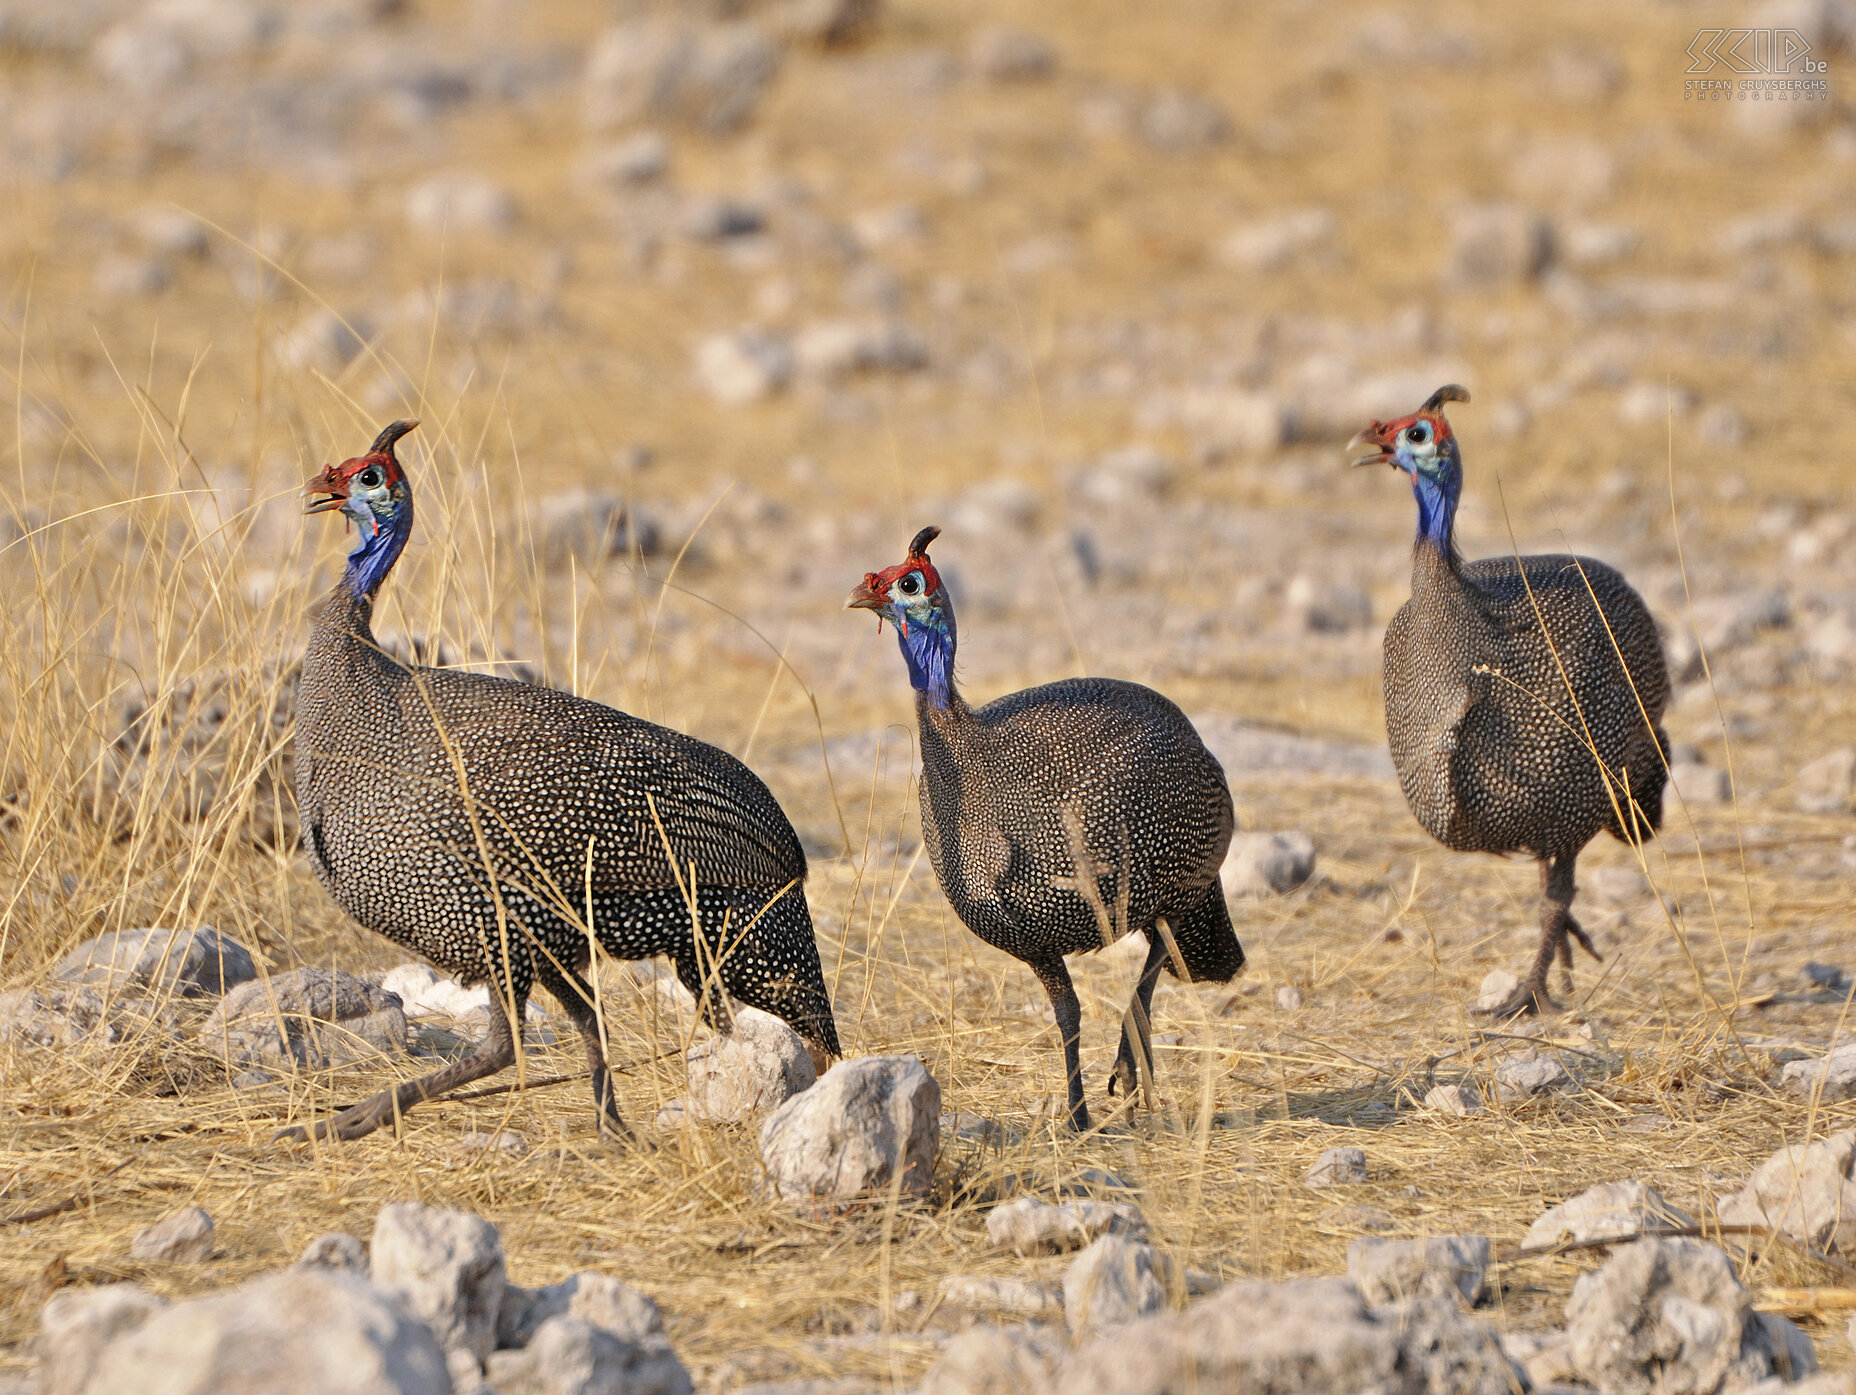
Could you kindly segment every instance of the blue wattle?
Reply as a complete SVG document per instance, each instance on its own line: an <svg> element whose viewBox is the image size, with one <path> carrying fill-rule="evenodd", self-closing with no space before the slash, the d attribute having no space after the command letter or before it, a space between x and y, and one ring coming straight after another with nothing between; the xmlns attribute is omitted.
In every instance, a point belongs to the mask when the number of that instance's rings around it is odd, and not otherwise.
<svg viewBox="0 0 1856 1395"><path fill-rule="evenodd" d="M1441 477L1419 470L1412 475L1413 492L1418 504L1418 537L1448 555L1453 545L1453 529L1461 478L1454 470L1446 470Z"/></svg>
<svg viewBox="0 0 1856 1395"><path fill-rule="evenodd" d="M349 556L342 583L356 596L372 597L396 562L410 534L413 513L410 496L401 499L393 517L377 520L377 527L371 528L365 523L356 523L360 540Z"/></svg>
<svg viewBox="0 0 1856 1395"><path fill-rule="evenodd" d="M913 620L905 626L897 624L899 646L907 664L913 689L926 694L933 706L944 709L948 707L952 684L951 676L954 648L952 635L930 622Z"/></svg>

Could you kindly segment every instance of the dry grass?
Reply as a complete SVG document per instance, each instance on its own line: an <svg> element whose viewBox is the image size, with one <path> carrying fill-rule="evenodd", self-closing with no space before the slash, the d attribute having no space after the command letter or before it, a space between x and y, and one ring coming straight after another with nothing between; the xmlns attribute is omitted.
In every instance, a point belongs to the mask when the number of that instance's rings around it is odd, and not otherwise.
<svg viewBox="0 0 1856 1395"><path fill-rule="evenodd" d="M1728 809L1675 810L1643 867L1679 916L1643 904L1588 919L1609 957L1580 963L1576 998L1542 1030L1582 1078L1572 1095L1446 1120L1411 1108L1433 1080L1486 1080L1512 1041L1467 1011L1482 973L1532 944L1534 869L1448 854L1423 838L1391 786L1321 777L1237 780L1241 826L1312 830L1323 858L1315 884L1238 917L1251 968L1232 988L1161 988L1160 1108L1079 1140L1052 1123L1062 1077L1047 1005L1032 976L955 921L921 857L902 726L884 763L823 771L815 744L904 718L900 673L862 682L868 629L830 616L844 587L792 590L753 530L803 531L822 514L881 516L899 543L926 504L1005 467L1053 496L1058 465L1128 438L1128 405L1052 396L1070 327L1130 315L1216 336L1229 317L1316 313L1376 324L1416 301L1438 317L1484 401L1520 391L1580 337L1523 290L1432 297L1449 200L1498 194L1512 146L1461 132L1536 118L1513 77L1562 40L1611 44L1633 81L1606 111L1552 107L1541 129L1601 141L1623 126L1651 133L1605 208L1649 228L1659 273L1690 275L1710 246L1703 220L1725 178L1748 209L1802 199L1823 168L1807 140L1749 150L1711 127L1669 133L1683 36L1601 5L1488 21L1469 7L1438 19L1476 34L1486 62L1391 103L1340 56L1356 11L1185 6L1140 19L1094 4L1005 9L1064 49L1063 81L1016 94L959 87L923 133L834 78L833 57L800 53L751 139L679 146L679 177L693 188L734 188L775 168L803 172L847 209L897 198L896 147L924 137L985 152L993 191L972 205L916 189L939 236L894 256L913 296L943 271L966 279L967 307L937 349L1008 345L1017 377L983 393L957 378L858 388L865 415L835 423L802 398L728 414L686 387L692 336L739 320L745 288L714 252L679 247L675 274L628 275L590 217L555 195L580 142L570 103L511 122L466 112L450 135L525 201L513 238L432 248L404 236L392 176L320 198L262 176L167 168L22 188L1 249L13 283L0 348L13 407L0 500L21 526L0 559L0 985L35 984L70 945L119 927L207 923L251 947L271 973L308 963L377 970L406 957L344 921L279 830L287 828L288 666L340 554L331 528L295 519L295 485L403 411L426 419L409 443L421 523L376 622L383 632L442 637L472 662L524 661L549 680L760 758L818 855L809 889L847 1051L920 1053L953 1109L998 1121L1004 1140L951 1145L926 1203L811 1218L757 1198L751 1132L689 1129L624 1155L599 1148L579 1083L420 1109L397 1138L288 1154L270 1134L415 1070L408 1060L290 1078L278 1092L232 1092L212 1063L152 1035L101 1051L0 1050L0 1370L23 1364L39 1301L57 1284L127 1278L183 1294L282 1264L326 1230L368 1232L379 1204L408 1197L476 1210L499 1223L519 1283L608 1268L655 1295L698 1375L863 1374L907 1389L929 1357L917 1334L947 1273L1060 1273L1062 1262L999 1259L981 1246L987 1201L1011 1189L1053 1193L1094 1167L1133 1180L1158 1240L1192 1268L1265 1277L1338 1270L1362 1205L1388 1212L1395 1235L1480 1230L1510 1248L1542 1207L1592 1183L1634 1175L1696 1213L1774 1148L1856 1122L1856 1106L1811 1107L1773 1092L1773 1052L1824 1048L1847 1027L1836 1005L1752 1001L1751 978L1847 945L1850 894L1834 863L1849 821L1791 812L1788 773L1856 719L1849 686L1800 680L1769 695L1753 735L1710 712L1683 720L1755 792ZM1852 505L1849 472L1826 452L1847 406L1848 347L1828 314L1797 324L1788 360L1740 349L1653 362L1707 393L1742 391L1756 432L1748 458L1727 463L1613 419L1608 396L1576 395L1520 446L1490 441L1470 469L1483 550L1499 546L1498 472L1522 548L1558 541L1554 507L1622 468L1643 485L1628 510L1671 561L1677 519L1690 559L1758 554L1748 518L1768 494ZM385 247L370 284L326 292L306 269L275 304L242 304L209 267L191 271L159 310L100 303L60 230L158 200L212 217L223 249L280 227L286 271L319 236L366 229ZM338 376L280 366L265 347L298 313L526 267L564 247L566 325L504 343L438 318L394 329ZM1185 703L1371 742L1382 737L1374 678L1263 643L1211 665L1176 663L1169 607L1205 581L1186 569L1150 599L1156 634L1138 672ZM531 500L573 482L644 490L687 531L738 477L789 509L783 519L713 524L669 587L667 558L545 566L529 524ZM1224 94L1250 141L1185 162L1074 137L1077 97L1099 83L1195 85ZM1265 462L1192 478L1187 503L1267 516L1345 548L1404 535L1407 501L1384 480L1340 479L1313 503ZM1233 216L1316 201L1344 210L1350 231L1336 263L1235 286L1206 251ZM681 1088L682 1023L610 967L601 977L623 1112L642 1123ZM1039 611L971 618L964 636L987 693L1092 662L1090 617ZM1097 1109L1136 962L1108 954L1081 963L1086 1073ZM189 1202L215 1215L219 1259L181 1272L126 1260L135 1229ZM1545 1326L1592 1254L1503 1265L1500 1321ZM901 5L877 54L961 41L980 7ZM1014 280L1001 249L1058 227L1082 249L1072 269ZM1742 1272L1757 1285L1841 1282L1838 1270L1756 1243ZM1373 1180L1338 1193L1301 1185L1314 1155L1341 1142L1365 1147ZM534 1151L446 1167L466 1130L517 1129ZM796 634L842 624L843 664L777 662ZM1015 626L1066 631L1063 662L1013 650ZM583 39L578 7L539 5L526 25ZM652 473L618 477L609 462L632 439L658 448ZM530 1078L576 1072L577 1045L535 1049ZM1811 262L1826 306L1848 291L1846 270ZM835 271L804 267L797 294L829 301ZM1840 1325L1812 1329L1831 1365L1850 1362ZM1750 503L1713 489L1729 468L1753 480ZM1307 996L1293 1014L1272 1006L1283 983ZM1607 843L1581 869L1635 858Z"/></svg>

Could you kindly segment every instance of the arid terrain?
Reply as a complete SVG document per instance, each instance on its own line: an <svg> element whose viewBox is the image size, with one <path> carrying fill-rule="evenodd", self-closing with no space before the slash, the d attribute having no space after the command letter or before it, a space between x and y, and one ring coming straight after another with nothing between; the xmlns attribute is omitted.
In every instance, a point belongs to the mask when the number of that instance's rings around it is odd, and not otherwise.
<svg viewBox="0 0 1856 1395"><path fill-rule="evenodd" d="M297 851L289 764L296 657L347 544L332 520L301 517L301 483L402 415L419 523L375 624L427 656L562 686L719 743L764 774L808 845L812 913L847 1055L919 1054L950 1115L930 1195L833 1217L762 1196L753 1127L655 1127L693 1028L638 970L601 968L621 1108L651 1146L603 1148L581 1081L423 1108L395 1135L292 1152L272 1133L428 1068L457 1038L241 1089L191 1034L206 1006L178 1000L100 1044L0 1039L0 1382L29 1370L40 1304L61 1287L125 1278L180 1296L284 1265L325 1231L368 1233L380 1204L410 1198L494 1219L522 1285L600 1268L655 1297L699 1391L830 1377L835 1391L910 1390L971 1313L938 1295L954 1273L1060 1280L1064 1263L989 1250L985 1214L1004 1196L1135 1188L1155 1244L1206 1281L1339 1273L1355 1236L1480 1233L1496 1245L1489 1318L1506 1331L1549 1329L1594 1251L1521 1259L1514 1248L1540 1211L1594 1183L1635 1177L1703 1221L1774 1150L1856 1125L1856 1102L1786 1090L1780 1071L1848 1040L1849 993L1856 939L1856 13L1842 3L1394 4L717 0L713 8L433 0L0 0L0 372L11 409L0 435L0 989L40 988L67 949L108 930L211 924L276 974L311 964L376 975L411 957L346 920ZM960 616L960 682L973 700L1082 672L1151 683L1191 713L1227 767L1242 831L1307 833L1316 870L1295 890L1231 902L1250 965L1233 985L1160 986L1157 1103L1079 1139L1057 1124L1062 1057L1036 978L958 923L921 849L908 680L893 640L842 599L928 522ZM1409 587L1412 494L1392 471L1347 469L1346 438L1454 381L1467 481L1458 534L1468 556L1569 549L1621 567L1665 628L1676 787L1660 837L1640 852L1604 837L1580 861L1580 912L1604 959L1579 958L1560 1013L1512 1026L1476 1014L1484 975L1527 967L1538 933L1534 866L1444 851L1410 817L1384 752L1379 642ZM1796 27L1828 69L1824 101L1685 98L1696 32L1738 24ZM1097 1115L1138 951L1080 958L1085 1073ZM1754 1293L1848 1285L1847 1263L1746 1234L1728 1244ZM136 1230L189 1203L218 1222L209 1263L166 1267L129 1257ZM1566 1065L1570 1088L1517 1101L1493 1086L1501 1062L1531 1049ZM546 999L528 1079L583 1069L566 1018ZM1852 1366L1846 1315L1759 1300L1798 1318L1828 1369ZM1303 1174L1335 1145L1365 1150L1367 1181L1314 1190ZM1486 1101L1466 1118L1419 1107L1433 1085L1463 1081ZM458 1153L464 1134L515 1131L528 1151Z"/></svg>

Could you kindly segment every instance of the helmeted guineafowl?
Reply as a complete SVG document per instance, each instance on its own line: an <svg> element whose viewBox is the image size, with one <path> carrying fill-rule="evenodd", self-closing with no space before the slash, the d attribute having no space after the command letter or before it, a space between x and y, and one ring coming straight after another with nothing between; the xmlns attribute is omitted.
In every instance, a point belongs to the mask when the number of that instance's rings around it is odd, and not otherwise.
<svg viewBox="0 0 1856 1395"><path fill-rule="evenodd" d="M317 1133L358 1138L422 1101L511 1065L516 1051L512 1028L537 982L558 999L583 1036L602 1133L623 1134L586 973L591 959L587 925L605 951L624 960L664 954L714 1019L726 1024L725 993L787 1019L823 1067L839 1046L803 888L807 862L794 830L764 783L733 756L692 738L567 693L502 678L402 664L381 651L369 628L375 595L407 542L414 502L394 444L417 423L398 420L381 431L367 455L328 467L310 483L310 513L339 510L358 528L359 542L314 623L299 686L295 764L304 845L323 888L356 920L469 983L488 982L498 1002L486 1040L463 1060L374 1097L317 1126ZM701 935L692 932L691 898L700 909Z"/></svg>
<svg viewBox="0 0 1856 1395"><path fill-rule="evenodd" d="M984 941L1028 963L1049 994L1063 1043L1069 1111L1075 1128L1089 1127L1079 1062L1080 1007L1063 955L1093 949L1130 930L1146 930L1151 942L1122 1034L1112 1084L1131 1094L1138 1076L1129 1020L1143 1039L1155 981L1162 967L1195 980L1229 981L1244 964L1218 876L1235 827L1232 801L1221 767L1182 712L1164 696L1137 684L1098 678L1064 680L1006 696L971 709L954 685L956 630L953 605L925 549L940 531L930 526L916 535L902 563L866 577L846 603L893 620L916 696L923 774L920 792L924 839L943 891L965 924ZM1090 866L1079 878L1079 843ZM1169 933L1183 965L1168 953Z"/></svg>
<svg viewBox="0 0 1856 1395"><path fill-rule="evenodd" d="M1668 743L1659 725L1670 690L1658 630L1643 600L1616 569L1589 558L1558 554L1462 561L1455 542L1454 520L1462 483L1459 447L1442 406L1469 398L1464 388L1438 388L1416 414L1365 428L1348 447L1374 450L1356 464L1386 463L1410 476L1419 509L1410 598L1393 619L1384 640L1384 701L1391 754L1409 805L1424 828L1451 849L1534 856L1540 862L1544 902L1538 955L1526 979L1494 1012L1505 1015L1548 1007L1547 976L1556 956L1571 975L1570 938L1598 954L1571 911L1577 854L1602 829L1627 842L1640 842L1660 825Z"/></svg>

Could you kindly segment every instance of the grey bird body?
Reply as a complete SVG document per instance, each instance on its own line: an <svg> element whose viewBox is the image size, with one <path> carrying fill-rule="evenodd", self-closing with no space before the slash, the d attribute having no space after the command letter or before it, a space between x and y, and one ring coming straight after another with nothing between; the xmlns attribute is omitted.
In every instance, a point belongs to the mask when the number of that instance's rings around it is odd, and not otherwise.
<svg viewBox="0 0 1856 1395"><path fill-rule="evenodd" d="M684 984L722 1021L726 994L786 1018L821 1060L839 1049L803 889L807 861L793 829L765 784L733 756L692 738L571 694L497 677L405 665L382 652L371 634L372 592L344 577L317 615L301 674L295 761L303 844L323 888L358 922L469 983L486 982L516 1016L537 983L559 999L585 1040L603 1128L621 1132L588 983L589 935L621 960L668 954ZM473 1056L337 1117L333 1132L356 1137L428 1097L508 1065L515 1053L508 1014L493 1012L491 1036ZM690 896L700 909L701 936L692 927Z"/></svg>
<svg viewBox="0 0 1856 1395"><path fill-rule="evenodd" d="M1110 1088L1132 1092L1138 1073L1134 1041L1151 1076L1146 1027L1154 985L1162 968L1198 980L1228 981L1244 963L1218 877L1234 828L1234 810L1222 769L1176 704L1137 684L1097 678L1072 679L1024 690L972 709L952 683L955 624L952 605L923 549L938 530L919 533L903 565L869 575L848 602L894 620L915 687L923 771L920 793L924 839L941 886L957 914L980 939L1028 963L1051 998L1064 1049L1070 1118L1079 1129L1089 1124L1079 1064L1080 1007L1063 955L1098 949L1132 931L1146 931L1150 947L1123 1030Z"/></svg>

